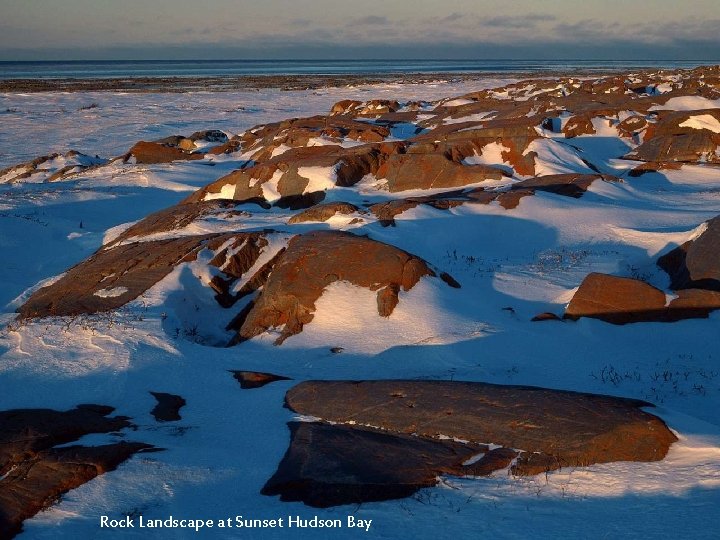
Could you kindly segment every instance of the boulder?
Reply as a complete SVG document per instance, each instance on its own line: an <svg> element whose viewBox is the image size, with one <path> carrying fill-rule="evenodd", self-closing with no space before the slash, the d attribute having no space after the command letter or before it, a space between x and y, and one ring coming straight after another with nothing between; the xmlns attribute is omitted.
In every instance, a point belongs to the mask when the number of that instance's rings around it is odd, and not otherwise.
<svg viewBox="0 0 720 540"><path fill-rule="evenodd" d="M528 190L549 192L569 197L578 198L582 196L593 182L597 180L601 180L607 182L621 182L620 179L611 175L593 174L568 173L564 174L558 174L541 176L532 178L515 183L511 187L512 190Z"/></svg>
<svg viewBox="0 0 720 540"><path fill-rule="evenodd" d="M194 160L203 159L204 155L201 153L195 153L185 150L178 146L174 146L157 142L152 142L140 141L133 146L123 158L125 162L129 161L133 156L137 164L147 164L166 163L183 160Z"/></svg>
<svg viewBox="0 0 720 540"><path fill-rule="evenodd" d="M487 448L465 445L450 441L438 441L401 434L390 434L370 429L309 422L290 422L289 426L291 434L290 446L274 474L263 487L261 493L270 496L280 495L280 500L288 502L298 501L314 507L324 508L339 505L388 500L408 497L417 491L437 484L439 474L471 474L472 468L463 467L464 462Z"/></svg>
<svg viewBox="0 0 720 540"><path fill-rule="evenodd" d="M676 290L680 289L697 288L720 291L720 215L706 222L706 228L700 235L676 248L659 258L657 264L670 275L671 282L671 288Z"/></svg>
<svg viewBox="0 0 720 540"><path fill-rule="evenodd" d="M307 222L324 222L338 214L345 215L350 215L360 211L359 208L352 204L344 202L333 202L331 203L319 204L311 207L291 217L288 222L292 224Z"/></svg>
<svg viewBox="0 0 720 540"><path fill-rule="evenodd" d="M395 247L350 233L334 231L314 231L291 239L286 250L277 261L262 291L242 323L238 333L240 339L249 339L273 328L281 328L281 334L276 344L301 331L304 325L312 321L316 302L327 286L336 281L346 281L354 285L378 291L379 313L388 316L392 311L392 298L401 289L408 292L423 276L436 276L425 261Z"/></svg>
<svg viewBox="0 0 720 540"><path fill-rule="evenodd" d="M504 177L502 170L486 165L464 165L450 159L443 153L436 152L426 153L391 154L378 170L378 177L387 179L387 184L390 192L396 192L408 190L446 188L463 186L489 180L499 180Z"/></svg>
<svg viewBox="0 0 720 540"><path fill-rule="evenodd" d="M492 444L521 452L512 468L513 474L528 475L555 469L618 461L657 461L663 459L676 438L660 418L641 410L652 405L639 400L534 387L453 381L370 380L366 381L309 381L301 383L286 393L286 404L294 412L319 418L324 421L372 426L388 434L414 435L427 438L447 437L475 444Z"/></svg>
<svg viewBox="0 0 720 540"><path fill-rule="evenodd" d="M615 324L622 324L645 321L664 320L666 315L666 297L663 292L648 284L639 280L614 276L598 273L590 273L584 280L574 295L566 309L564 318L575 320L581 317L588 317L600 319Z"/></svg>

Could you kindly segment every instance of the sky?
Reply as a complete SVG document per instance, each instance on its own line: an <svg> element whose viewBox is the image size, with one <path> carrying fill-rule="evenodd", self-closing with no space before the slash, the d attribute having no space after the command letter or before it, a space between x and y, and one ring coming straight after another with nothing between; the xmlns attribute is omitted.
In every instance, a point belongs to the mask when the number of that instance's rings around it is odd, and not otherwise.
<svg viewBox="0 0 720 540"><path fill-rule="evenodd" d="M180 59L470 59L702 60L720 63L720 0L203 0L0 0L0 60Z"/></svg>

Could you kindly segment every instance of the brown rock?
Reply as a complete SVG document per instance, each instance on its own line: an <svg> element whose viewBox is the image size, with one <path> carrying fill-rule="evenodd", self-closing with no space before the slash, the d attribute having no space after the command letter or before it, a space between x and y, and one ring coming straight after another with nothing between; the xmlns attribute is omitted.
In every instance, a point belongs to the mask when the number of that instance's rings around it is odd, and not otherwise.
<svg viewBox="0 0 720 540"><path fill-rule="evenodd" d="M484 165L463 165L449 159L442 153L407 153L390 155L378 172L378 177L387 179L389 191L394 192L416 189L431 189L463 186L487 180L500 180L503 176L503 172L496 168Z"/></svg>
<svg viewBox="0 0 720 540"><path fill-rule="evenodd" d="M146 164L165 163L182 160L198 160L204 157L202 153L191 153L179 147L166 145L161 143L153 142L140 141L133 146L126 155L124 159L126 162L134 155L137 164Z"/></svg>
<svg viewBox="0 0 720 540"><path fill-rule="evenodd" d="M199 251L206 247L215 251L225 242L244 247L227 259L227 248L217 254L212 263L234 279L239 277L240 269L249 269L257 258L261 247L267 243L262 233L229 233L200 236L188 236L169 239L118 245L105 249L101 249L85 261L67 271L65 275L51 285L38 290L18 309L20 318L75 315L113 310L136 298L167 275L180 263L195 260Z"/></svg>
<svg viewBox="0 0 720 540"><path fill-rule="evenodd" d="M288 222L293 224L311 221L324 222L337 214L349 215L360 211L359 208L352 204L344 202L335 202L316 205L309 208L302 212L291 217Z"/></svg>
<svg viewBox="0 0 720 540"><path fill-rule="evenodd" d="M621 182L619 178L610 175L592 174L566 173L568 174L559 174L536 177L521 181L516 183L511 186L511 190L521 190L544 191L575 198L581 197L592 183L597 180L602 180L608 182Z"/></svg>
<svg viewBox="0 0 720 540"><path fill-rule="evenodd" d="M239 382L242 389L253 389L262 387L270 383L283 380L291 380L290 378L270 373L247 371L235 371L235 370L230 372L232 373L234 378Z"/></svg>
<svg viewBox="0 0 720 540"><path fill-rule="evenodd" d="M387 431L429 437L446 436L482 444L491 442L508 449L518 449L522 451L512 471L517 474L533 474L567 466L580 466L617 461L656 461L664 458L670 446L677 439L660 419L641 410L651 404L637 400L533 387L496 385L474 382L378 380L374 381L307 381L293 387L286 395L286 404L293 411L333 422L372 425Z"/></svg>
<svg viewBox="0 0 720 540"><path fill-rule="evenodd" d="M581 317L588 317L600 319L615 324L624 324L634 322L665 320L666 312L666 298L663 292L648 284L638 280L597 273L591 273L585 278L566 309L564 318L576 320Z"/></svg>
<svg viewBox="0 0 720 540"><path fill-rule="evenodd" d="M531 320L531 322L550 321L558 321L562 320L560 317L553 313L549 312L544 312L534 316Z"/></svg>
<svg viewBox="0 0 720 540"><path fill-rule="evenodd" d="M69 443L89 433L105 433L120 430L131 425L126 417L108 417L113 407L94 405L81 405L75 409L63 412L46 409L20 409L0 412L0 538L11 538L21 530L22 522L53 503L62 494L81 485L100 474L114 469L133 454L152 447L142 443L123 443L92 447L73 446L58 448L53 446Z"/></svg>
<svg viewBox="0 0 720 540"><path fill-rule="evenodd" d="M382 299L378 302L388 310L392 302L390 296L401 287L406 291L410 290L421 277L435 275L423 260L392 246L348 233L333 231L315 231L291 239L285 252L279 259L263 289L239 330L240 339L248 339L260 334L271 328L282 328L282 332L276 343L280 344L288 337L298 333L313 319L316 302L327 286L336 281L346 281L358 286L376 290L391 287L380 292Z"/></svg>

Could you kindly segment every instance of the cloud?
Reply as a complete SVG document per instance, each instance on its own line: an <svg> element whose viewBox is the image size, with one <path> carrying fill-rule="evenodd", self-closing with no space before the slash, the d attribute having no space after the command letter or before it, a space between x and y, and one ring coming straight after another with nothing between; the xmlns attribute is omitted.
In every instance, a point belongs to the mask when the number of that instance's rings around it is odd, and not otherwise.
<svg viewBox="0 0 720 540"><path fill-rule="evenodd" d="M498 16L483 20L483 24L489 26L509 28L533 28L542 22L551 22L557 20L555 16L547 14L526 14L528 15L512 16Z"/></svg>
<svg viewBox="0 0 720 540"><path fill-rule="evenodd" d="M364 26L387 25L391 23L388 18L384 16L369 15L364 17L355 19L349 22L349 26L353 25Z"/></svg>

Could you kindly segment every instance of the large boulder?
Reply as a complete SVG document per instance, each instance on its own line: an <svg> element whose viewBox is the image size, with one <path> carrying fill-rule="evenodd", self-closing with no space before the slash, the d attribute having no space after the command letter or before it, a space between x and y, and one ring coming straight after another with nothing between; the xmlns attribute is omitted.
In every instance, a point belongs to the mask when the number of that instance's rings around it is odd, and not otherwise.
<svg viewBox="0 0 720 540"><path fill-rule="evenodd" d="M409 496L420 489L436 485L440 474L473 474L473 468L462 466L465 461L487 449L448 441L437 441L406 435L385 433L375 430L306 422L291 422L289 426L291 433L291 443L276 472L267 482L261 492L265 495L280 495L281 501L299 501L314 507L323 507L395 499Z"/></svg>
<svg viewBox="0 0 720 540"><path fill-rule="evenodd" d="M720 292L702 289L681 289L669 300L664 292L640 280L597 273L591 273L586 277L566 308L564 318L576 320L582 317L594 318L615 324L623 324L639 322L671 322L692 318L706 318L713 311L720 308Z"/></svg>
<svg viewBox="0 0 720 540"><path fill-rule="evenodd" d="M189 150L171 143L139 141L128 152L122 159L127 162L132 158L139 164L146 164L167 163L175 161L196 160L203 159L204 154L193 152ZM182 141L176 143L180 145ZM186 145L185 148L190 148Z"/></svg>
<svg viewBox="0 0 720 540"><path fill-rule="evenodd" d="M663 459L676 438L660 418L641 410L651 404L637 400L533 387L501 385L473 382L442 381L371 380L367 381L306 381L292 388L286 395L286 405L295 412L335 423L372 426L389 434L402 434L428 438L448 438L476 444L492 444L521 452L511 470L516 474L529 475L556 469L617 461L655 461Z"/></svg>
<svg viewBox="0 0 720 540"><path fill-rule="evenodd" d="M659 258L658 265L670 275L672 289L678 289L699 288L720 291L720 215L708 221L705 230L698 236L692 240L688 241Z"/></svg>
<svg viewBox="0 0 720 540"><path fill-rule="evenodd" d="M619 277L598 273L591 273L585 278L568 305L565 312L565 319L577 319L581 317L592 317L616 324L655 320L663 320L665 316L666 297L663 292L644 282L634 279Z"/></svg>
<svg viewBox="0 0 720 540"><path fill-rule="evenodd" d="M300 332L305 324L310 323L314 317L315 303L327 286L336 281L343 281L378 292L379 313L388 317L392 311L388 304L389 297L397 298L400 288L407 292L424 276L435 276L434 271L421 259L393 246L349 233L333 231L314 231L307 234L293 237L288 244L287 249L277 261L260 295L239 327L238 335L240 340L254 337L272 328L281 328L281 334L276 343L280 344L289 337Z"/></svg>

